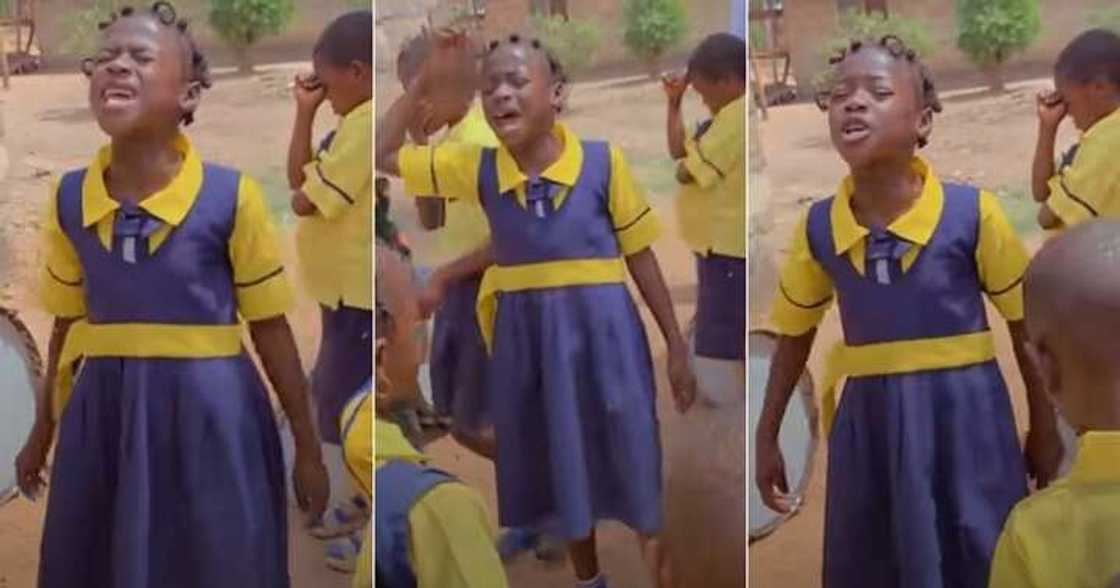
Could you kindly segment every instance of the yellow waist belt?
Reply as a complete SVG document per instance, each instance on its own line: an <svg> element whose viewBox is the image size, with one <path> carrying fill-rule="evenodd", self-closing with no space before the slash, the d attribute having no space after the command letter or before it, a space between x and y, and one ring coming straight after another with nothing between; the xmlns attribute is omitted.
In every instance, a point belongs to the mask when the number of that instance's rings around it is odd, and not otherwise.
<svg viewBox="0 0 1120 588"><path fill-rule="evenodd" d="M498 293L571 286L595 285L625 282L626 268L622 258L588 259L554 261L512 266L491 266L485 273L481 282L477 302L477 316L487 351L492 352L494 323L496 318Z"/></svg>
<svg viewBox="0 0 1120 588"><path fill-rule="evenodd" d="M822 411L824 432L827 439L839 402L836 386L842 378L889 375L955 368L987 362L995 357L994 345L990 330L964 335L853 346L838 344L831 350L827 360L822 399Z"/></svg>
<svg viewBox="0 0 1120 588"><path fill-rule="evenodd" d="M75 322L69 329L60 354L57 374L52 394L52 415L57 422L71 393L73 385L72 365L81 358L102 357L193 359L238 356L242 349L242 331L240 325L190 325L133 323L91 324L83 320Z"/></svg>

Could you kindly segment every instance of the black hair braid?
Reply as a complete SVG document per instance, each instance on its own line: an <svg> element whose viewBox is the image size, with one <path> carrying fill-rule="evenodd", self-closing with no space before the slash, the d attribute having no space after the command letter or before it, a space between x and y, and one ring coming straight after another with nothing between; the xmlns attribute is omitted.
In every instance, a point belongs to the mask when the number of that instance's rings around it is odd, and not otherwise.
<svg viewBox="0 0 1120 588"><path fill-rule="evenodd" d="M492 40L484 52L483 58L487 56L503 45L527 46L543 54L548 64L552 81L561 85L563 93L570 80L563 64L549 48L537 38L524 38L520 35L515 33L510 35L505 39ZM557 114L564 110L563 98L561 103L557 108Z"/></svg>
<svg viewBox="0 0 1120 588"><path fill-rule="evenodd" d="M213 84L208 60L189 31L189 21L179 18L173 5L165 0L156 0L148 10L148 14L161 24L175 29L181 35L189 68L189 81L198 84L201 89L209 89ZM139 15L132 6L124 6L119 11L110 14L108 20L98 23L98 29L103 31L114 24L121 18L127 18ZM93 58L87 58L82 61L81 67L84 74L88 76L92 75L95 64ZM185 112L182 117L182 123L187 126L194 122L194 112Z"/></svg>
<svg viewBox="0 0 1120 588"><path fill-rule="evenodd" d="M829 58L829 66L836 66L843 62L847 57L858 52L869 45L884 51L893 58L906 61L913 69L917 81L922 109L928 109L933 113L941 113L943 108L935 86L931 72L926 65L922 63L915 50L907 46L902 39L894 35L886 35L875 41L852 40L848 47L839 49L835 55ZM816 103L821 110L828 110L828 91L818 92ZM926 138L919 138L918 146L924 148L928 141Z"/></svg>

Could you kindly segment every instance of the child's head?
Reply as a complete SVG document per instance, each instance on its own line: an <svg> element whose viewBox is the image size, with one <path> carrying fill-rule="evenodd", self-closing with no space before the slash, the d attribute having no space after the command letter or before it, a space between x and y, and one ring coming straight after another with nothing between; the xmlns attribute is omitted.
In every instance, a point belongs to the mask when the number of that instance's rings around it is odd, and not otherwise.
<svg viewBox="0 0 1120 588"><path fill-rule="evenodd" d="M1120 346L1116 346L1116 335L1120 328L1120 223L1109 221L1094 221L1070 229L1046 244L1032 261L1024 278L1025 321L1032 349L1041 369L1048 391L1070 424L1079 431L1120 428L1120 422L1107 422L1111 407L1117 405L1118 399L1108 395L1120 393Z"/></svg>
<svg viewBox="0 0 1120 588"><path fill-rule="evenodd" d="M191 125L203 91L212 85L207 61L188 32L186 22L178 19L172 6L166 2L156 2L147 10L136 10L128 6L111 15L110 21L100 23L101 37L96 55L82 61L82 70L90 80L88 100L100 127L113 138L143 135L162 135L175 131L180 124Z"/></svg>
<svg viewBox="0 0 1120 588"><path fill-rule="evenodd" d="M887 36L876 42L855 41L829 61L834 67L831 89L818 96L818 106L828 114L832 142L844 160L854 169L884 161L912 158L916 148L925 147L932 130L933 114L942 110L931 75L914 53L897 37Z"/></svg>
<svg viewBox="0 0 1120 588"><path fill-rule="evenodd" d="M373 16L370 10L359 10L342 15L328 25L314 47L313 60L316 75L325 88L326 96L336 114L345 115L358 105L371 99L373 90L373 69L372 65L373 43Z"/></svg>
<svg viewBox="0 0 1120 588"><path fill-rule="evenodd" d="M561 63L537 40L514 34L503 40L491 42L483 58L481 86L482 103L488 122L503 145L515 151L530 145L551 132L557 115L563 110L567 79Z"/></svg>
<svg viewBox="0 0 1120 588"><path fill-rule="evenodd" d="M693 51L688 63L688 78L694 89L698 92L713 115L719 112L723 107L744 95L746 86L746 44L740 37L726 33L718 33L705 38Z"/></svg>
<svg viewBox="0 0 1120 588"><path fill-rule="evenodd" d="M1067 106L1068 112L1078 129L1085 130L1120 107L1120 36L1108 30L1094 29L1081 34L1068 44L1059 55L1054 68L1054 74L1056 89Z"/></svg>
<svg viewBox="0 0 1120 588"><path fill-rule="evenodd" d="M376 310L376 337L377 405L379 413L387 412L408 404L415 399L417 375L422 356L422 351L414 334L420 324L416 290L407 264L389 248L379 244L376 247L376 280L375 284Z"/></svg>
<svg viewBox="0 0 1120 588"><path fill-rule="evenodd" d="M477 93L478 85L477 61L474 55L464 57L460 63L446 65L450 74L434 81L434 91L430 91L423 98L431 104L432 108L431 128L426 129L429 133L462 120L468 113ZM397 57L397 72L398 78L404 88L408 87L419 73L432 52L433 38L429 33L423 32L406 41Z"/></svg>

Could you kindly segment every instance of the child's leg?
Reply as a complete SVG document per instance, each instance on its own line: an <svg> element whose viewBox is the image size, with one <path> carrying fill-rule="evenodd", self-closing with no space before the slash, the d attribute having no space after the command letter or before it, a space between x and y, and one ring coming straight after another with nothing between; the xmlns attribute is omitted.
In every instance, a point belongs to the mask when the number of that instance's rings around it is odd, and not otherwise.
<svg viewBox="0 0 1120 588"><path fill-rule="evenodd" d="M666 546L659 535L649 535L639 534L638 539L641 552L651 578L656 588L673 588L675 585L671 563Z"/></svg>
<svg viewBox="0 0 1120 588"><path fill-rule="evenodd" d="M577 578L580 582L588 582L595 579L599 574L599 565L596 548L595 533L593 529L591 534L585 539L569 542L568 549L571 562Z"/></svg>

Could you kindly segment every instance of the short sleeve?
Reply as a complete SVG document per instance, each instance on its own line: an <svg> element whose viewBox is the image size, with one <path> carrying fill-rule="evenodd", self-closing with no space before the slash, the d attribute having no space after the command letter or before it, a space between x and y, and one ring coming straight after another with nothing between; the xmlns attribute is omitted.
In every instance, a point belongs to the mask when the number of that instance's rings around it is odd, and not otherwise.
<svg viewBox="0 0 1120 588"><path fill-rule="evenodd" d="M239 312L248 321L267 319L284 314L290 310L293 302L291 289L280 254L277 237L259 185L247 176L241 175L234 229L229 244L229 250Z"/></svg>
<svg viewBox="0 0 1120 588"><path fill-rule="evenodd" d="M797 336L802 335L819 325L833 300L833 284L828 275L812 255L808 240L806 215L801 221L795 231L788 257L782 269L779 284L779 290L775 296L771 311L771 322L779 334L789 336Z"/></svg>
<svg viewBox="0 0 1120 588"><path fill-rule="evenodd" d="M1021 541L1017 533L1016 516L1014 510L1008 519L1000 536L993 557L988 588L1041 588L1032 580Z"/></svg>
<svg viewBox="0 0 1120 588"><path fill-rule="evenodd" d="M39 299L47 313L62 318L76 318L86 315L84 292L84 275L77 252L61 227L57 211L58 193L58 180L51 183L42 234L43 259L39 286L40 292Z"/></svg>
<svg viewBox="0 0 1120 588"><path fill-rule="evenodd" d="M609 191L609 211L617 238L623 255L628 256L639 252L651 246L660 234L661 228L656 214L646 200L644 192L636 182L621 150L613 146L610 148L611 176Z"/></svg>
<svg viewBox="0 0 1120 588"><path fill-rule="evenodd" d="M449 141L433 146L422 146L410 145L401 148L398 155L398 162L406 193L413 196L437 196L449 199L461 199L467 201L479 201L478 177L483 147L479 145Z"/></svg>
<svg viewBox="0 0 1120 588"><path fill-rule="evenodd" d="M1057 174L1049 180L1050 195L1045 203L1066 226L1071 226L1103 215L1107 216L1119 214L1120 198L1120 171L1115 162L1115 153L1120 147L1120 137L1113 138L1106 136L1087 136L1073 156L1071 162L1063 162Z"/></svg>
<svg viewBox="0 0 1120 588"><path fill-rule="evenodd" d="M681 162L700 187L707 189L715 185L731 174L736 167L742 165L745 151L745 138L743 116L716 117L709 129L698 140L691 138L686 141L686 156Z"/></svg>
<svg viewBox="0 0 1120 588"><path fill-rule="evenodd" d="M505 588L507 583L503 566L495 547L495 534L488 521L486 509L475 491L462 483L444 483L434 488L416 503L410 512L409 519L412 543L410 551L418 586L437 586L441 588Z"/></svg>
<svg viewBox="0 0 1120 588"><path fill-rule="evenodd" d="M321 215L329 220L351 211L361 211L360 207L353 206L361 199L361 190L368 190L372 169L372 149L370 128L371 120L370 116L356 116L352 118L344 118L327 149L322 151L304 167L305 181L301 188L302 192L312 201Z"/></svg>
<svg viewBox="0 0 1120 588"><path fill-rule="evenodd" d="M1007 321L1018 321L1023 319L1023 301L1022 280L1029 261L1026 249L1010 224L996 197L988 192L980 192L980 226L976 256L981 284L988 297Z"/></svg>

